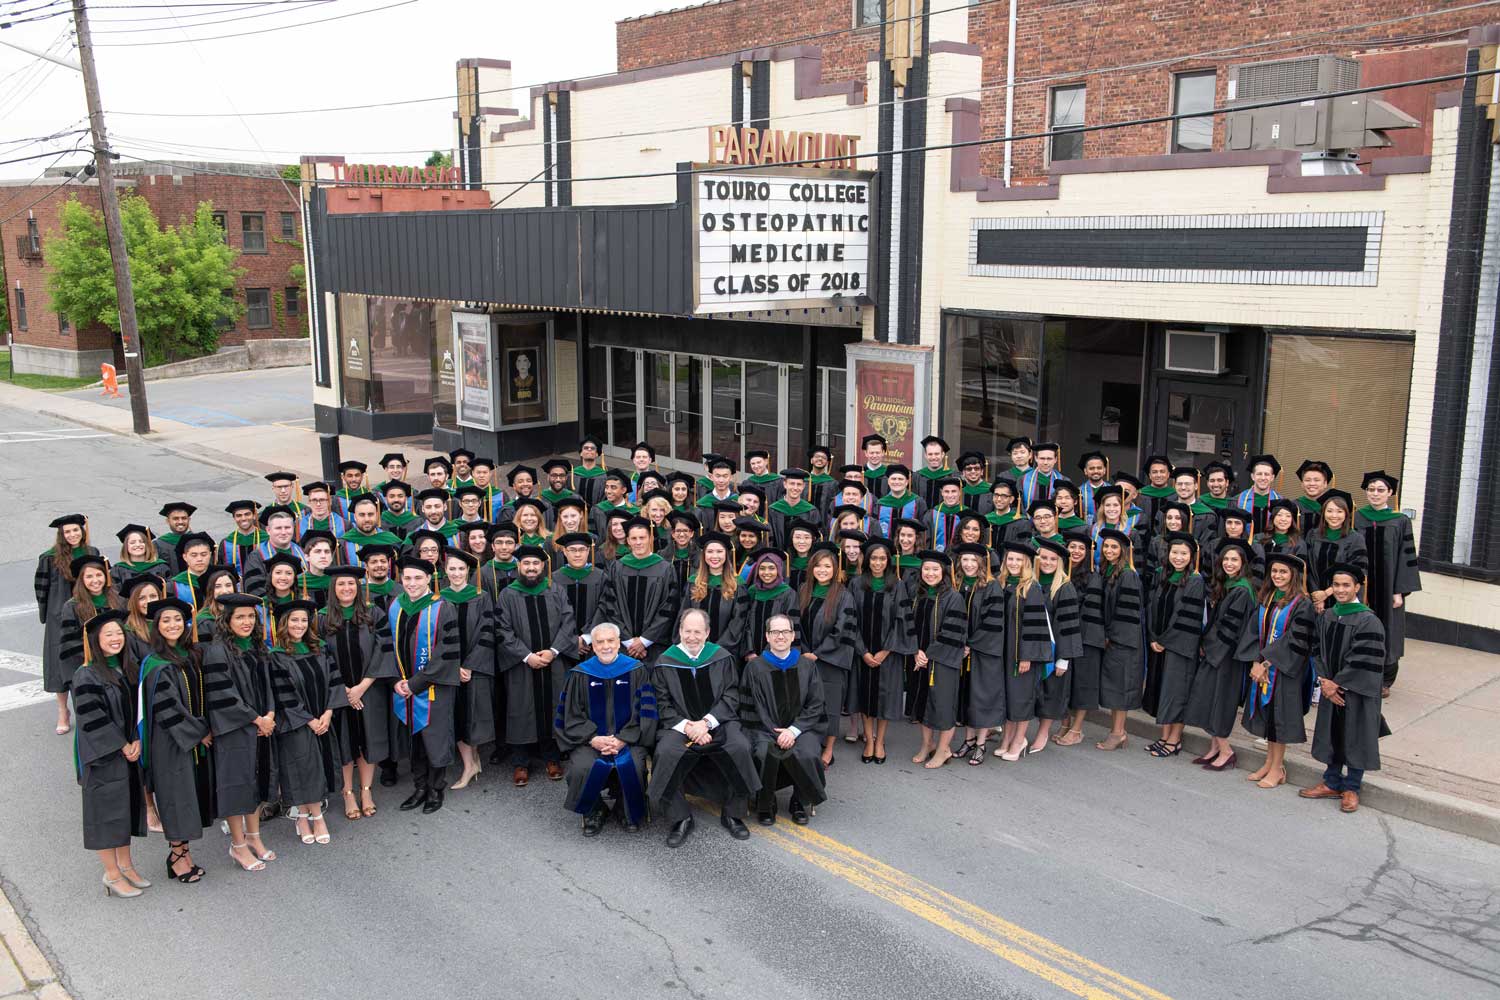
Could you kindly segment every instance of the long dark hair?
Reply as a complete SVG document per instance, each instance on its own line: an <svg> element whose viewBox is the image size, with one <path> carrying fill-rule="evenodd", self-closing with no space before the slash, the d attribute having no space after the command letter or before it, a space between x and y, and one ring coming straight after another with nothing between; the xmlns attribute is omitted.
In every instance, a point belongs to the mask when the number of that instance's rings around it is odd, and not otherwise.
<svg viewBox="0 0 1500 1000"><path fill-rule="evenodd" d="M237 637L230 625L230 619L237 608L227 605L221 605L214 619L215 625L213 641L221 643L233 657L238 658L240 651L234 642ZM250 637L253 646L256 642L263 643L266 639L264 622L257 612L254 630Z"/></svg>
<svg viewBox="0 0 1500 1000"><path fill-rule="evenodd" d="M1326 511L1327 506L1334 505L1339 506L1344 512L1344 520L1338 531L1337 539L1342 539L1349 536L1353 530L1353 513L1350 505L1340 494L1329 498L1320 506ZM1326 514L1322 520L1321 533L1325 539L1330 537Z"/></svg>
<svg viewBox="0 0 1500 1000"><path fill-rule="evenodd" d="M149 643L153 654L174 663L180 663L199 654L192 642L192 635L195 624L191 617L185 617L184 625L186 629L177 644L169 644L157 627L152 627Z"/></svg>
<svg viewBox="0 0 1500 1000"><path fill-rule="evenodd" d="M71 573L71 567L73 548L65 539L64 532L68 525L64 524L56 529L55 540L51 555L51 559L54 570L61 579L71 584L73 580ZM88 544L88 534L86 526L80 526L82 547L87 548Z"/></svg>
<svg viewBox="0 0 1500 1000"><path fill-rule="evenodd" d="M1210 591L1210 602L1216 604L1223 599L1230 589L1230 579L1223 569L1223 557L1224 553L1220 553L1215 566ZM1241 548L1235 547L1231 549L1241 556L1241 571L1235 579L1251 580L1250 567Z"/></svg>
<svg viewBox="0 0 1500 1000"><path fill-rule="evenodd" d="M1293 598L1307 596L1306 583L1306 569L1299 570L1293 567L1288 567L1291 571L1292 577L1286 593L1286 602ZM1277 588L1271 580L1271 569L1276 564L1272 563L1266 567L1265 578L1258 593L1258 600L1261 605L1268 605L1271 601Z"/></svg>
<svg viewBox="0 0 1500 1000"><path fill-rule="evenodd" d="M129 654L130 648L124 622L118 622L126 636L126 641L119 654L122 669L119 676L105 666L96 671L109 684L121 685L127 677L132 685L138 682L138 665L132 662L132 658ZM86 663L106 665L106 657L99 644L98 633L110 623L106 623L98 630L85 630Z"/></svg>
<svg viewBox="0 0 1500 1000"><path fill-rule="evenodd" d="M835 554L821 549L809 557L806 573L799 595L800 608L805 612L813 598L812 589L816 585L813 570L820 559L825 559L832 564L834 572L824 599L823 613L824 623L828 624L832 622L839 596L842 592L842 584L840 580L840 560Z"/></svg>
<svg viewBox="0 0 1500 1000"><path fill-rule="evenodd" d="M324 618L324 629L330 636L342 629L346 623L342 613L342 607L335 593L338 577L330 582ZM353 607L355 611L347 622L357 628L368 627L374 624L365 584L360 580Z"/></svg>
<svg viewBox="0 0 1500 1000"><path fill-rule="evenodd" d="M91 621L97 612L92 595L83 583L83 575L81 571L78 578L72 581L72 595L75 607L75 613L81 626ZM94 564L89 564L103 571L105 582L104 593L106 600L106 607L118 610L127 610L114 587L107 566L99 567Z"/></svg>

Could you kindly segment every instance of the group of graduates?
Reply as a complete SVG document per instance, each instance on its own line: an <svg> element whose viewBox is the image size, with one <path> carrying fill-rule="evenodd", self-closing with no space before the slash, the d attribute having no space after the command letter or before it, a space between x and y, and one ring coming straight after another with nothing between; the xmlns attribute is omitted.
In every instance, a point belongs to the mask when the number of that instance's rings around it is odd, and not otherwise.
<svg viewBox="0 0 1500 1000"><path fill-rule="evenodd" d="M385 455L378 484L362 462L342 462L338 482L301 482L292 472L270 474L270 498L229 503L233 527L220 541L193 527L194 505L176 500L160 508L166 531L125 524L115 561L98 553L83 515L57 517L55 545L38 559L35 596L45 629L44 686L58 695L58 734L73 732L87 848L100 852L107 892L133 897L148 883L130 862L130 839L160 828L169 844L168 875L186 883L203 878L190 844L222 819L235 863L254 872L276 858L260 836L261 819L285 810L306 845L331 842L323 801L341 793L347 820L376 815L372 785L394 786L403 760L415 786L400 808L431 813L482 773L482 747L523 787L539 762L593 837L614 817L628 830L664 814L673 848L693 831L686 791L721 801L723 825L739 840L749 811L774 824L779 790L790 786L789 817L802 824L821 800L838 739L862 745L861 762L884 765L889 722L904 719L922 727L915 765L1026 759L1049 747L1080 744L1088 711L1112 713L1101 751L1126 747L1126 713L1144 707L1163 728L1146 750L1159 759L1179 755L1185 725L1205 729L1213 744L1195 763L1219 772L1236 764L1228 737L1237 721L1269 745L1265 765L1249 777L1265 789L1285 782L1285 746L1306 741L1305 714L1318 705L1312 752L1328 766L1323 783L1300 793L1357 808L1362 771L1379 767L1380 708L1403 652L1403 597L1420 588L1411 523L1394 505L1398 480L1380 470L1364 474L1359 507L1323 461L1303 461L1295 501L1278 493L1281 464L1270 454L1251 458L1243 487L1227 463L1187 469L1152 456L1138 479L1092 451L1065 478L1058 445L1014 438L1002 475L978 452L952 459L942 438L924 438L920 469L887 462L881 436L861 440L864 462L834 467L829 448L813 448L806 467L772 471L767 452L751 452L744 477L730 458L706 455L702 475L659 471L650 445L636 445L628 468L607 468L597 439L581 441L579 459L514 466L501 482L494 463L463 449L427 459L416 483L402 454Z"/></svg>

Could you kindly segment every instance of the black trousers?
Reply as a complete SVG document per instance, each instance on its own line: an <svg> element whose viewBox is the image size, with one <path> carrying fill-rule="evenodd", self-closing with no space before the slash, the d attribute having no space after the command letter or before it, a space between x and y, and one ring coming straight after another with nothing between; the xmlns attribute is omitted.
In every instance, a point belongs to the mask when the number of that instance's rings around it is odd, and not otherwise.
<svg viewBox="0 0 1500 1000"><path fill-rule="evenodd" d="M446 767L431 765L424 742L420 735L412 739L411 760L411 769L414 787L418 789L434 789L441 790L446 788Z"/></svg>
<svg viewBox="0 0 1500 1000"><path fill-rule="evenodd" d="M509 744L511 767L528 767L532 758L539 758L544 762L560 762L561 754L554 739L547 739L537 743L517 744Z"/></svg>

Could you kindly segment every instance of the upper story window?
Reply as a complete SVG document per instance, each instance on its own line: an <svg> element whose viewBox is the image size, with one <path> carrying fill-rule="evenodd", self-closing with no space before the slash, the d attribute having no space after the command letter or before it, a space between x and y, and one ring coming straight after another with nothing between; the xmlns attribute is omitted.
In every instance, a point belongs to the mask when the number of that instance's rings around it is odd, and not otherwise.
<svg viewBox="0 0 1500 1000"><path fill-rule="evenodd" d="M1052 88L1050 100L1050 131L1080 129L1085 123L1086 86L1080 84ZM1084 132L1063 131L1051 137L1050 148L1050 161L1082 159L1084 150Z"/></svg>
<svg viewBox="0 0 1500 1000"><path fill-rule="evenodd" d="M284 239L296 239L296 234L297 214L293 212L280 212L280 223L281 237Z"/></svg>
<svg viewBox="0 0 1500 1000"><path fill-rule="evenodd" d="M246 253L266 253L265 217L263 213L242 213L242 251Z"/></svg>
<svg viewBox="0 0 1500 1000"><path fill-rule="evenodd" d="M854 0L854 19L855 27L864 27L878 25L884 20L884 0Z"/></svg>
<svg viewBox="0 0 1500 1000"><path fill-rule="evenodd" d="M1216 70L1177 73L1173 78L1173 114L1213 111L1215 98ZM1171 153L1211 151L1213 144L1213 117L1206 116L1201 118L1178 119L1173 122Z"/></svg>

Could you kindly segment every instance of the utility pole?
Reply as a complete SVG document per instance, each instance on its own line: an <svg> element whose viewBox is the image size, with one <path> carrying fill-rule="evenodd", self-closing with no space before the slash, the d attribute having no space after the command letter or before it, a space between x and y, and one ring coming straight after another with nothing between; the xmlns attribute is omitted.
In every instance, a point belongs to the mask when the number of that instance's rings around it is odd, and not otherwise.
<svg viewBox="0 0 1500 1000"><path fill-rule="evenodd" d="M150 426L133 289L113 171L113 160L108 145L84 0L72 0L79 57L86 95L105 225L116 282L123 352L125 358L134 432L141 436L150 432Z"/></svg>

